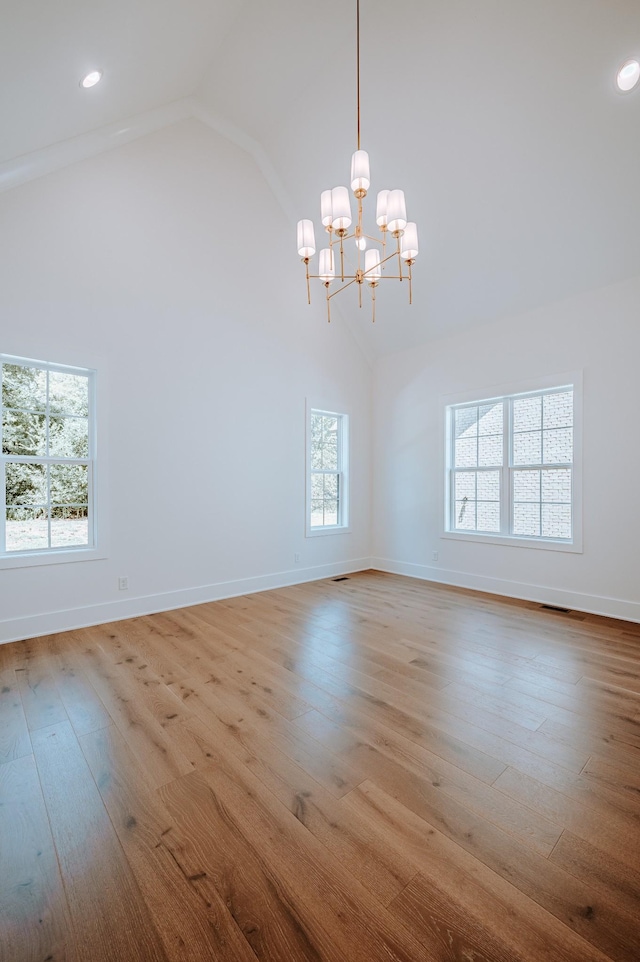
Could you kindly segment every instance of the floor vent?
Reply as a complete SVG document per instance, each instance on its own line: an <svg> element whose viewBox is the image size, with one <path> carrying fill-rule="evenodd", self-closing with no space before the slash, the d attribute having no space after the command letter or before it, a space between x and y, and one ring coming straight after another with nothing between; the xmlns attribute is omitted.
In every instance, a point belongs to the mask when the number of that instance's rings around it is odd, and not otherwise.
<svg viewBox="0 0 640 962"><path fill-rule="evenodd" d="M540 607L545 610L555 611L561 613L570 613L572 610L564 607L556 606L548 604L541 604Z"/></svg>
<svg viewBox="0 0 640 962"><path fill-rule="evenodd" d="M349 580L348 576L342 576L340 577L339 577L332 579L332 581L337 582L346 581L344 580Z"/></svg>

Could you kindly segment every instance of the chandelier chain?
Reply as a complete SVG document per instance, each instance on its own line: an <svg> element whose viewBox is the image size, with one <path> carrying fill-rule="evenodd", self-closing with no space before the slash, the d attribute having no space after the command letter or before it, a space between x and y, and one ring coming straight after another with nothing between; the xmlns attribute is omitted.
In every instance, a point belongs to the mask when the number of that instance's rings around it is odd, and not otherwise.
<svg viewBox="0 0 640 962"><path fill-rule="evenodd" d="M360 0L357 0L356 30L357 42L357 54L356 58L357 72L357 149L361 150L361 129L360 106Z"/></svg>

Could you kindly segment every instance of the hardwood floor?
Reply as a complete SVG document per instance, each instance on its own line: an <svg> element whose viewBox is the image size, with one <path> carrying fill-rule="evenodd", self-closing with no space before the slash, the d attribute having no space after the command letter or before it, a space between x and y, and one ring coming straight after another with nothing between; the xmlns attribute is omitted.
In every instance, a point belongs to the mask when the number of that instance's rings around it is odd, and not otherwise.
<svg viewBox="0 0 640 962"><path fill-rule="evenodd" d="M636 962L640 957L640 626L503 599L375 572L363 572L342 580L328 580L2 646L0 650L0 959L4 962L171 962L177 960L228 962L392 962Z"/></svg>

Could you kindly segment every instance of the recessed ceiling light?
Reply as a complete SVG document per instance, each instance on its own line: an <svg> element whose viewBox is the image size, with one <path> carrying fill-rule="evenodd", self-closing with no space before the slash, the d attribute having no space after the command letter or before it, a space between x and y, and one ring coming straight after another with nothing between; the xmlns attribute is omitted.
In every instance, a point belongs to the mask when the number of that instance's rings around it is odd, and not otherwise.
<svg viewBox="0 0 640 962"><path fill-rule="evenodd" d="M617 73L616 82L618 89L623 92L627 92L631 90L637 85L640 78L640 64L637 60L631 59L625 62L620 68Z"/></svg>
<svg viewBox="0 0 640 962"><path fill-rule="evenodd" d="M87 74L80 82L80 86L84 88L89 88L94 86L101 80L102 76L102 71L95 70Z"/></svg>

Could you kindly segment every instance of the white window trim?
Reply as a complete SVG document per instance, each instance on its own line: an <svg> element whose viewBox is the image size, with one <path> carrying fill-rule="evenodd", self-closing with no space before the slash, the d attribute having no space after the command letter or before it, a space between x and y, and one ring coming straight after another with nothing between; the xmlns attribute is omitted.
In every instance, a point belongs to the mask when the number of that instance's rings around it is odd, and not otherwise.
<svg viewBox="0 0 640 962"><path fill-rule="evenodd" d="M439 449L440 455L440 476L443 480L443 497L440 508L441 528L440 538L447 540L499 545L574 553L583 553L582 451L583 419L583 371L572 371L497 385L441 396L439 421L440 427ZM574 388L574 456L572 473L573 491L572 509L573 531L572 541L568 541L520 536L510 536L449 530L450 512L450 463L451 441L449 408L461 404L488 401L521 394L525 395L570 385ZM502 500L510 501L510 494L505 488L504 477L509 475L508 469L503 465ZM508 435L505 440L505 446L509 444Z"/></svg>
<svg viewBox="0 0 640 962"><path fill-rule="evenodd" d="M44 370L85 374L89 373L90 409L94 415L90 419L90 446L89 457L91 477L90 482L90 545L86 546L34 549L0 556L0 570L12 569L99 560L103 560L109 556L105 532L107 527L104 521L107 514L107 486L103 471L98 466L97 439L100 434L104 435L104 404L102 379L98 377L96 367L46 362L28 357L4 353L0 357L0 362L30 365ZM4 472L0 471L1 496L4 505ZM0 425L2 414L2 401L0 393ZM2 528L2 541L4 541L4 522Z"/></svg>
<svg viewBox="0 0 640 962"><path fill-rule="evenodd" d="M305 524L305 537L316 537L348 533L351 531L349 519L349 489L350 485L349 470L349 413L331 410L327 405L313 403L306 398L305 458L306 468ZM311 418L312 412L339 418L341 426L340 431L339 470L340 478L340 523L336 525L316 526L312 527L310 522L311 508L311 478L312 474L311 465Z"/></svg>

